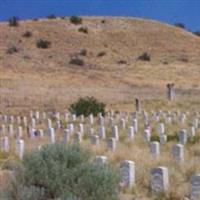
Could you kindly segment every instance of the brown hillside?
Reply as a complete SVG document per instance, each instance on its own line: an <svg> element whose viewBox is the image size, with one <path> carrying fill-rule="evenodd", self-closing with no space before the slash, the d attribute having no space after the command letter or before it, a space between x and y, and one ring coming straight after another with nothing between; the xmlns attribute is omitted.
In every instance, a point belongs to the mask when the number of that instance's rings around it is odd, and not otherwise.
<svg viewBox="0 0 200 200"><path fill-rule="evenodd" d="M192 96L193 100L200 100L200 38L182 29L154 21L131 18L83 17L83 25L75 25L71 23L68 18L64 19L50 19L35 21L20 21L19 27L11 27L6 23L0 23L0 85L1 109L9 108L50 107L54 105L63 107L71 102L79 96L92 95L108 103L116 104L131 102L136 95L144 99L161 98L165 98L165 84L169 82L174 82L178 90L179 99ZM84 60L85 66L80 66L69 64L71 57L79 53L83 49L87 49L87 56L77 56ZM46 49L41 49L36 47L36 42L40 39L44 39L51 42L50 48ZM149 53L151 57L151 62L139 61L136 59L145 52ZM88 34L77 31L81 26L88 27ZM8 49L13 46L17 47L17 52L11 54L7 53ZM22 36L26 31L30 31L33 35L28 38ZM100 52L105 52L105 56L98 56ZM105 23L101 23L104 18ZM119 65L119 60L123 63Z"/></svg>

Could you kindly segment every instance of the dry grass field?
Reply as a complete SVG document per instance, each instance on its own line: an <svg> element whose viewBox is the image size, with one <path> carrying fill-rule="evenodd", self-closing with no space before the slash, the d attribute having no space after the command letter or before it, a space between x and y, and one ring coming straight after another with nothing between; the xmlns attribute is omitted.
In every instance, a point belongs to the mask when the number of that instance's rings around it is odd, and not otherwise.
<svg viewBox="0 0 200 200"><path fill-rule="evenodd" d="M165 105L165 85L169 82L174 82L177 90L177 103L168 106L176 106L179 104L188 106L199 107L200 91L200 38L182 29L158 22L154 21L132 18L90 17L83 17L82 25L75 25L70 22L69 18L61 19L41 19L37 21L20 21L18 27L10 27L7 22L0 24L0 109L11 112L28 110L30 108L45 109L54 108L61 109L65 108L73 101L81 96L94 96L99 99L118 110L122 108L129 109L135 97L139 97L145 102L143 104L152 106L153 99L158 99L161 103ZM78 54L82 49L86 49L88 55L79 57L84 60L85 66L80 66L69 64L71 57ZM50 48L46 49L41 49L36 47L36 42L40 39L44 39L51 42ZM140 61L137 58L145 52L149 53L151 57L150 62ZM88 35L77 30L82 26L88 27ZM14 45L17 49L16 53L8 54L7 50ZM22 36L26 31L30 31L33 35L27 38ZM102 52L106 53L103 57L97 55Z"/></svg>
<svg viewBox="0 0 200 200"><path fill-rule="evenodd" d="M82 25L73 25L67 17L65 18L20 21L18 27L11 27L5 22L0 24L0 113L12 114L16 116L18 114L23 115L29 113L30 109L42 111L55 110L63 112L76 99L83 96L92 96L106 103L108 109L112 109L116 111L127 111L131 112L135 110L133 102L136 97L141 98L142 108L148 111L160 109L199 111L200 105L200 38L183 29L155 21L134 18L106 17L83 17ZM98 155L106 155L112 164L118 166L120 161L127 159L135 161L136 165L136 187L132 190L125 190L121 200L157 200L161 199L172 200L181 200L189 192L189 180L192 174L200 170L198 162L200 153L199 142L193 145L187 144L185 150L185 163L181 166L176 163L170 153L174 141L161 146L161 156L155 160L150 156L148 144L144 142L141 134L144 129L142 122L138 133L132 142L127 139L125 130L120 129L121 135L117 150L112 153L106 150L105 141L101 143L100 147L90 147ZM152 196L149 192L149 172L151 168L160 165L168 166L170 170L170 180L171 186L166 198ZM25 136L26 152L41 145L49 142L48 136L31 140ZM3 169L8 160L15 160L14 151L15 145L15 140L10 142L11 150L9 154L0 153L0 165ZM166 100L166 83L174 83L176 90L176 99L173 103ZM167 134L175 135L179 129L186 127L186 123L181 125L174 123L166 126ZM36 43L40 38L51 42L50 48L45 49L37 48ZM70 59L75 56L85 61L83 66L70 64ZM150 53L150 61L142 61L137 58L145 52ZM5 185L5 174L0 172L0 187ZM88 34L77 31L82 26L88 28ZM29 37L22 36L27 30L33 34ZM83 141L83 145L90 146L86 136ZM7 53L12 47L16 47L17 52ZM86 55L79 55L83 48L87 51ZM62 135L58 130L57 140L61 139ZM155 122L152 122L152 128L156 126ZM36 128L44 128L42 124ZM200 134L198 128L196 135ZM107 130L109 136L111 130ZM97 130L97 126L93 127Z"/></svg>

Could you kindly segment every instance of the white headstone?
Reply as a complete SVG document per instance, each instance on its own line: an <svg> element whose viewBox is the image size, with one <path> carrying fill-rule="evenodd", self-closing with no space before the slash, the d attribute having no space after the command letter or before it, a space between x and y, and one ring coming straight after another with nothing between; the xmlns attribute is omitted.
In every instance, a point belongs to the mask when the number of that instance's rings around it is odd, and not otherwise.
<svg viewBox="0 0 200 200"><path fill-rule="evenodd" d="M123 117L120 121L121 128L124 129L126 128L126 123L124 118Z"/></svg>
<svg viewBox="0 0 200 200"><path fill-rule="evenodd" d="M155 142L151 142L150 145L150 152L153 157L158 157L160 154L160 146L159 142L153 141Z"/></svg>
<svg viewBox="0 0 200 200"><path fill-rule="evenodd" d="M51 128L52 127L52 123L51 119L47 119L47 124L48 128Z"/></svg>
<svg viewBox="0 0 200 200"><path fill-rule="evenodd" d="M90 114L89 117L89 121L90 125L93 125L94 123L94 118L93 114Z"/></svg>
<svg viewBox="0 0 200 200"><path fill-rule="evenodd" d="M23 130L21 126L20 125L17 129L17 138L22 138L23 136Z"/></svg>
<svg viewBox="0 0 200 200"><path fill-rule="evenodd" d="M134 128L135 133L139 132L138 131L138 121L135 117L135 119L133 119L133 124L132 124Z"/></svg>
<svg viewBox="0 0 200 200"><path fill-rule="evenodd" d="M4 137L2 138L1 139L1 151L5 152L9 152L9 138L8 137Z"/></svg>
<svg viewBox="0 0 200 200"><path fill-rule="evenodd" d="M130 188L135 185L135 163L133 161L127 160L123 162L122 162L120 166L120 172L121 180L120 185L123 187L128 187Z"/></svg>
<svg viewBox="0 0 200 200"><path fill-rule="evenodd" d="M157 126L157 131L159 135L161 135L165 133L165 128L164 123L159 123Z"/></svg>
<svg viewBox="0 0 200 200"><path fill-rule="evenodd" d="M31 121L31 126L32 128L36 128L36 122L35 118L32 118Z"/></svg>
<svg viewBox="0 0 200 200"><path fill-rule="evenodd" d="M71 123L67 125L67 129L69 129L70 134L73 134L74 132L74 125Z"/></svg>
<svg viewBox="0 0 200 200"><path fill-rule="evenodd" d="M194 126L190 126L188 129L188 137L192 138L193 137L194 137L196 133L195 132L195 127Z"/></svg>
<svg viewBox="0 0 200 200"><path fill-rule="evenodd" d="M191 179L191 199L194 200L199 200L200 198L200 174L195 174L197 175L193 175Z"/></svg>
<svg viewBox="0 0 200 200"><path fill-rule="evenodd" d="M146 142L150 142L151 136L151 134L149 129L145 129L143 135L144 141Z"/></svg>
<svg viewBox="0 0 200 200"><path fill-rule="evenodd" d="M25 147L24 142L25 141L20 139L16 141L16 153L19 157L21 160L23 158Z"/></svg>
<svg viewBox="0 0 200 200"><path fill-rule="evenodd" d="M115 138L118 142L119 138L118 126L116 125L112 127L112 137Z"/></svg>
<svg viewBox="0 0 200 200"><path fill-rule="evenodd" d="M132 140L134 139L134 127L133 126L129 126L128 131L128 138Z"/></svg>
<svg viewBox="0 0 200 200"><path fill-rule="evenodd" d="M74 135L74 143L81 143L82 141L82 136L81 132L76 132Z"/></svg>
<svg viewBox="0 0 200 200"><path fill-rule="evenodd" d="M179 141L180 144L186 144L187 142L187 130L186 129L182 129L182 131L181 129L178 135Z"/></svg>
<svg viewBox="0 0 200 200"><path fill-rule="evenodd" d="M70 133L69 129L64 129L63 134L63 143L66 144L69 142L70 138Z"/></svg>
<svg viewBox="0 0 200 200"><path fill-rule="evenodd" d="M39 137L43 138L44 137L44 133L43 129L39 129Z"/></svg>
<svg viewBox="0 0 200 200"><path fill-rule="evenodd" d="M27 117L25 115L23 118L23 123L24 127L27 127L28 125Z"/></svg>
<svg viewBox="0 0 200 200"><path fill-rule="evenodd" d="M54 128L49 128L49 135L51 143L54 144L55 142L55 133Z"/></svg>
<svg viewBox="0 0 200 200"><path fill-rule="evenodd" d="M80 115L80 120L83 124L84 120L84 115L82 115L84 114Z"/></svg>
<svg viewBox="0 0 200 200"><path fill-rule="evenodd" d="M108 150L113 151L115 151L116 150L117 142L115 138L109 138L107 142L107 146Z"/></svg>
<svg viewBox="0 0 200 200"><path fill-rule="evenodd" d="M167 135L164 134L159 136L160 140L160 144L162 144L162 145L167 143Z"/></svg>
<svg viewBox="0 0 200 200"><path fill-rule="evenodd" d="M13 137L14 133L14 131L13 124L9 124L8 129L8 133L10 137Z"/></svg>
<svg viewBox="0 0 200 200"><path fill-rule="evenodd" d="M183 162L184 160L184 146L181 144L175 144L172 148L172 154L176 161L179 162Z"/></svg>
<svg viewBox="0 0 200 200"><path fill-rule="evenodd" d="M78 131L82 133L83 135L84 131L84 127L82 123L80 123L78 127Z"/></svg>
<svg viewBox="0 0 200 200"><path fill-rule="evenodd" d="M168 190L169 186L169 181L168 168L164 167L156 167L158 168L153 168L151 171L150 181L150 185L153 192L159 193L166 192Z"/></svg>
<svg viewBox="0 0 200 200"><path fill-rule="evenodd" d="M97 135L94 135L90 136L90 141L92 145L98 146L99 144L99 136Z"/></svg>
<svg viewBox="0 0 200 200"><path fill-rule="evenodd" d="M99 133L98 131L99 136L101 139L105 139L106 137L105 127L104 126L100 126L99 129Z"/></svg>

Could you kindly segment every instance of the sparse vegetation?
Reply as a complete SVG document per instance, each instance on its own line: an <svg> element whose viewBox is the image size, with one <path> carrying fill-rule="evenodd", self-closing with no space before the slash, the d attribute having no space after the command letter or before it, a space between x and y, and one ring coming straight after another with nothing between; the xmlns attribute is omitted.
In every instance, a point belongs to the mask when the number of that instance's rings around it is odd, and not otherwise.
<svg viewBox="0 0 200 200"><path fill-rule="evenodd" d="M15 27L19 26L19 18L18 18L14 16L10 18L8 22L9 22L9 26Z"/></svg>
<svg viewBox="0 0 200 200"><path fill-rule="evenodd" d="M36 44L37 47L39 48L46 49L50 47L51 46L51 42L47 40L39 39Z"/></svg>
<svg viewBox="0 0 200 200"><path fill-rule="evenodd" d="M28 38L32 37L32 33L33 32L27 31L21 36Z"/></svg>
<svg viewBox="0 0 200 200"><path fill-rule="evenodd" d="M102 51L98 53L97 56L98 57L102 57L106 55L106 52L104 51Z"/></svg>
<svg viewBox="0 0 200 200"><path fill-rule="evenodd" d="M70 22L76 25L82 24L82 18L78 16L71 16L70 18Z"/></svg>
<svg viewBox="0 0 200 200"><path fill-rule="evenodd" d="M79 54L82 56L87 56L87 50L86 49L82 49Z"/></svg>
<svg viewBox="0 0 200 200"><path fill-rule="evenodd" d="M79 28L78 31L83 33L88 34L88 28L85 26L83 26Z"/></svg>
<svg viewBox="0 0 200 200"><path fill-rule="evenodd" d="M123 60L119 60L118 63L119 64L127 64L127 61Z"/></svg>
<svg viewBox="0 0 200 200"><path fill-rule="evenodd" d="M13 45L9 47L6 52L8 54L13 54L18 52L18 48L14 45Z"/></svg>
<svg viewBox="0 0 200 200"><path fill-rule="evenodd" d="M84 60L76 56L71 58L69 63L75 65L82 66L86 65L85 64Z"/></svg>
<svg viewBox="0 0 200 200"><path fill-rule="evenodd" d="M137 60L146 61L150 61L151 59L151 57L149 53L145 52L137 58L139 59Z"/></svg>
<svg viewBox="0 0 200 200"><path fill-rule="evenodd" d="M71 113L76 113L77 116L81 115L88 116L91 114L94 114L92 115L97 116L98 113L102 113L103 116L105 113L105 107L106 105L104 103L100 102L96 99L93 97L85 97L83 98L79 98L78 101L72 104L71 105L69 109Z"/></svg>

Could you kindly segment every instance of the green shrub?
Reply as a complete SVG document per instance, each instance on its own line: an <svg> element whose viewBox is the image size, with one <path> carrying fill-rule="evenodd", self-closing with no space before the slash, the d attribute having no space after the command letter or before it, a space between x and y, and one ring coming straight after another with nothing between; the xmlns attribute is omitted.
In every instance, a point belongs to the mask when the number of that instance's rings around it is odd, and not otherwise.
<svg viewBox="0 0 200 200"><path fill-rule="evenodd" d="M85 65L84 60L78 57L72 57L69 63L74 65L83 66Z"/></svg>
<svg viewBox="0 0 200 200"><path fill-rule="evenodd" d="M39 39L36 44L37 47L39 48L46 49L50 47L51 46L51 42L47 40Z"/></svg>
<svg viewBox="0 0 200 200"><path fill-rule="evenodd" d="M147 52L145 52L137 58L139 59L137 60L146 61L150 61L151 59L150 53L149 55Z"/></svg>
<svg viewBox="0 0 200 200"><path fill-rule="evenodd" d="M81 24L82 24L82 18L78 16L71 16L70 18L70 22L76 25Z"/></svg>
<svg viewBox="0 0 200 200"><path fill-rule="evenodd" d="M19 19L16 17L14 16L12 17L8 20L9 26L15 27L19 26Z"/></svg>
<svg viewBox="0 0 200 200"><path fill-rule="evenodd" d="M71 105L69 109L71 113L76 113L77 116L82 115L87 116L92 113L95 116L97 116L98 113L102 113L103 116L105 113L105 104L101 102L99 102L93 97L86 97L84 98L79 98L78 101L72 104Z"/></svg>
<svg viewBox="0 0 200 200"><path fill-rule="evenodd" d="M88 28L85 26L81 27L78 29L78 31L83 33L88 34Z"/></svg>
<svg viewBox="0 0 200 200"><path fill-rule="evenodd" d="M25 156L22 163L22 167L15 172L16 176L15 191L14 190L15 197L10 199L31 200L44 200L48 199L75 200L113 200L117 199L118 193L118 186L119 178L115 170L114 170L109 166L98 166L91 163L91 153L76 145L69 145L66 147L60 143L43 147L40 151L38 150L26 155ZM23 194L23 198L16 198L22 196Z"/></svg>

